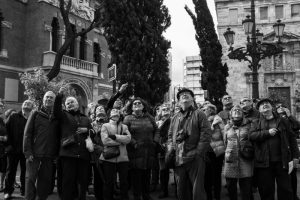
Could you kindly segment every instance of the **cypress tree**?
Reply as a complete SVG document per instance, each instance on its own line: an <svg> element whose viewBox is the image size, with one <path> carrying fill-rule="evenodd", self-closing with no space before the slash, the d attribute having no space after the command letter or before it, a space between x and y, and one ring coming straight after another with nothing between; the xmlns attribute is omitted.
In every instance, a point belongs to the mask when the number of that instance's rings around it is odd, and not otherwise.
<svg viewBox="0 0 300 200"><path fill-rule="evenodd" d="M163 33L170 25L170 16L167 9L163 4L163 0L105 0L103 3L105 21L103 24L104 30L104 34L107 40L112 56L112 63L117 64L117 79L120 84L128 82L131 89L127 96L134 94L134 95L146 99L152 106L163 101L164 95L168 90L170 85L170 80L168 75L169 69L169 65L167 56L170 46L170 42L164 38Z"/></svg>
<svg viewBox="0 0 300 200"><path fill-rule="evenodd" d="M226 77L228 77L228 68L226 63L223 65L221 60L222 56L222 47L219 41L215 30L214 25L213 19L209 10L207 4L206 0L193 0L195 7L195 11L196 15L185 5L185 9L192 19L196 32L195 37L198 43L200 50L200 55L202 59L202 65L200 69L202 73L201 76L201 85L203 89L208 91L209 97L209 101L214 104L220 109L222 108L221 97L226 94L226 88L227 82Z"/></svg>

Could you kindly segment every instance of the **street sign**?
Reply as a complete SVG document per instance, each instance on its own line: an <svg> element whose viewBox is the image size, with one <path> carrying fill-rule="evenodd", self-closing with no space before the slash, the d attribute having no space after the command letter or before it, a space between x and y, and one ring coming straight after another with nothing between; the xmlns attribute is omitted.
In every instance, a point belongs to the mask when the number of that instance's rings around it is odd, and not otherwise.
<svg viewBox="0 0 300 200"><path fill-rule="evenodd" d="M116 80L116 64L114 64L109 68L108 69L108 81L110 82Z"/></svg>

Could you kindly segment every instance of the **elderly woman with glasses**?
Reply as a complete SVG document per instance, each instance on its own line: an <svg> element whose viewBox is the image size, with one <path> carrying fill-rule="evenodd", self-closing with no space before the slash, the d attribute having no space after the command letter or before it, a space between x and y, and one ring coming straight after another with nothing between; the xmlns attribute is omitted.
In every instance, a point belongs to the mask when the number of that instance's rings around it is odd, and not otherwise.
<svg viewBox="0 0 300 200"><path fill-rule="evenodd" d="M130 174L134 197L135 200L139 200L143 197L143 200L147 200L151 199L149 194L150 180L150 172L153 167L156 155L156 143L153 141L158 141L158 130L154 119L147 111L147 104L143 99L139 98L134 98L131 102L128 108L128 115L124 119L124 124L127 125L131 134L131 142L127 146L128 154L130 162L131 168Z"/></svg>
<svg viewBox="0 0 300 200"><path fill-rule="evenodd" d="M230 119L229 123L225 126L224 135L224 139L226 148L225 153L225 158L224 173L226 180L230 200L237 200L237 183L239 183L241 194L241 200L250 200L252 183L251 182L253 174L253 158L247 158L241 154L241 149L244 145L246 141L249 141L249 136L251 124L250 120L244 118L242 109L238 104L231 109L230 113Z"/></svg>
<svg viewBox="0 0 300 200"><path fill-rule="evenodd" d="M214 199L220 200L221 196L220 197L221 191L221 179L223 160L224 160L225 148L223 136L224 130L224 124L222 118L217 115L217 110L216 106L210 103L206 103L202 109L208 119L210 123L212 132L212 136L210 144L210 148L207 153L206 169L205 176L205 188L207 195L207 200L212 200L213 198L212 191L214 191Z"/></svg>

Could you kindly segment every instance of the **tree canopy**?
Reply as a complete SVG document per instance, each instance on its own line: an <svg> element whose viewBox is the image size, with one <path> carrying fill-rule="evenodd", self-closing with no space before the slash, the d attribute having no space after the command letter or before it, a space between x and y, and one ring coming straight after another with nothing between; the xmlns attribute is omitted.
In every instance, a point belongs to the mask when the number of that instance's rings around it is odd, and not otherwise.
<svg viewBox="0 0 300 200"><path fill-rule="evenodd" d="M222 96L226 94L226 88L227 82L226 77L228 77L228 68L226 63L223 65L221 60L222 56L222 47L219 41L215 30L214 25L213 19L209 10L206 0L193 0L195 7L195 14L185 5L185 9L192 19L196 32L195 37L198 43L200 50L200 55L202 59L202 65L200 68L201 72L201 85L204 90L208 90L209 98L208 100L218 106L219 110L221 106L221 100Z"/></svg>
<svg viewBox="0 0 300 200"><path fill-rule="evenodd" d="M170 47L170 41L166 40L162 34L171 24L167 7L163 5L163 0L105 0L103 3L104 16L105 20L103 24L104 30L104 34L108 42L112 57L112 63L117 64L117 81L121 84L128 82L131 89L127 96L134 95L143 98L153 105L163 101L164 95L168 90L170 85L168 54L168 50Z"/></svg>

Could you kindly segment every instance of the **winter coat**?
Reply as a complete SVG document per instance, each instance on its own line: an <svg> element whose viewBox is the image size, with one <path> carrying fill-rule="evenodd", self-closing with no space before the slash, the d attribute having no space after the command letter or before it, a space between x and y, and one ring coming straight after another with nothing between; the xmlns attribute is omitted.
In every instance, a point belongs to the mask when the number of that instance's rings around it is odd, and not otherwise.
<svg viewBox="0 0 300 200"><path fill-rule="evenodd" d="M127 126L123 124L122 123L118 124L118 132L113 129L116 125L109 123L104 123L101 129L101 136L102 142L104 146L104 150L109 147L112 146L118 146L120 151L120 155L117 157L109 159L105 159L103 156L103 153L101 154L100 159L101 160L116 163L123 162L127 162L129 161L126 146L130 141L131 140L131 136ZM114 140L108 137L110 135L115 135L116 139Z"/></svg>
<svg viewBox="0 0 300 200"><path fill-rule="evenodd" d="M223 137L224 133L224 124L222 120L218 115L215 115L208 118L208 119L211 125L212 132L212 136L211 140L210 145L213 151L217 157L225 153L225 146ZM215 122L217 123L214 123ZM213 124L215 125L212 125Z"/></svg>
<svg viewBox="0 0 300 200"><path fill-rule="evenodd" d="M0 136L7 136L7 132L4 121L0 116ZM5 141L0 141L0 157L6 156L5 155L5 148L7 144L7 142Z"/></svg>
<svg viewBox="0 0 300 200"><path fill-rule="evenodd" d="M172 119L168 118L161 122L162 123L159 127L159 136L160 134L159 145L160 145L158 157L159 157L159 165L161 170L166 168L165 161L165 156L167 148L168 134L168 132L170 125L171 120Z"/></svg>
<svg viewBox="0 0 300 200"><path fill-rule="evenodd" d="M47 113L43 107L39 110L33 111L29 117L26 124L24 132L23 147L23 151L26 158L30 156L39 157L43 157L54 158L57 156L59 149L59 122L57 118L53 115Z"/></svg>
<svg viewBox="0 0 300 200"><path fill-rule="evenodd" d="M103 124L105 124L101 122L97 122L96 120L91 123L94 133L91 137L94 144L94 150L91 154L91 162L94 163L99 164L98 161L103 151L103 144L101 138L101 130Z"/></svg>
<svg viewBox="0 0 300 200"><path fill-rule="evenodd" d="M211 139L211 132L210 125L207 118L203 112L192 107L190 107L187 112L183 113L184 112L179 112L172 118L168 134L168 151L173 148L175 148L176 154L176 161L175 165L179 166L194 160L196 156L200 156L204 157L209 147ZM186 119L186 123L183 129L182 129L186 134L188 136L184 141L180 143L176 143L174 139L179 131L181 132L180 128L180 124L185 117Z"/></svg>
<svg viewBox="0 0 300 200"><path fill-rule="evenodd" d="M57 94L54 105L54 111L55 117L56 115L60 122L61 142L59 156L64 157L68 157L77 158L90 161L90 153L87 149L85 140L87 139L90 130L92 130L90 119L79 111L73 112L75 111L70 111L70 112L63 110L61 105L63 96L62 94ZM63 141L71 137L75 137L75 143L67 146L63 146ZM76 132L78 128L87 128L88 131L84 133L78 134Z"/></svg>
<svg viewBox="0 0 300 200"><path fill-rule="evenodd" d="M21 110L20 112L16 113L14 113L11 115L6 123L6 127L8 134L8 149L10 154L23 154L23 139L25 126L26 124L27 120L23 115Z"/></svg>
<svg viewBox="0 0 300 200"><path fill-rule="evenodd" d="M269 129L267 127L267 120L261 115L260 118L252 123L250 138L252 142L253 141L255 149L255 167L261 168L265 168L269 167L270 161L269 162L270 157L269 152L270 151L268 141L272 137L269 133ZM293 132L289 123L286 119L280 117L275 114L274 115L276 122L276 127L279 131L280 141L280 146L282 162L283 168L288 169L288 163L291 159L295 158L299 158L299 150L298 148L295 134Z"/></svg>
<svg viewBox="0 0 300 200"><path fill-rule="evenodd" d="M224 137L226 146L225 155L224 174L226 178L239 178L252 177L253 175L253 160L247 160L240 156L239 151L239 142L248 140L249 132L250 134L251 123L248 119L243 119L243 121L241 125L240 126L236 126L231 123L228 123L225 127Z"/></svg>
<svg viewBox="0 0 300 200"><path fill-rule="evenodd" d="M123 123L128 126L129 130L131 134L131 142L127 145L127 149L130 162L132 168L139 169L150 169L154 167L156 156L157 156L156 151L156 146L157 146L155 142L158 142L158 130L155 122L153 117L146 113L141 116L138 116L134 114L128 115L125 117Z"/></svg>

